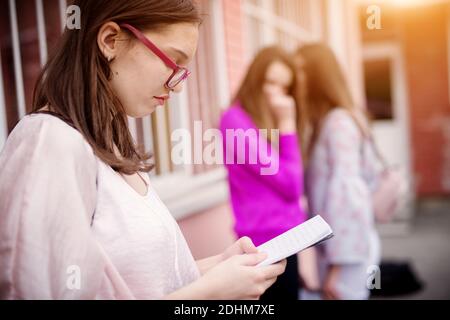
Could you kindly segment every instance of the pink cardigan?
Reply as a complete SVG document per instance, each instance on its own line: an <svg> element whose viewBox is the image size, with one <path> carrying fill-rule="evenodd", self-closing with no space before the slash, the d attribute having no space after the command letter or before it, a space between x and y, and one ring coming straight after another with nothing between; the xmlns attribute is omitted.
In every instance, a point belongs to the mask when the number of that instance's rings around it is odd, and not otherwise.
<svg viewBox="0 0 450 320"><path fill-rule="evenodd" d="M146 197L139 195L110 167L98 159L80 133L56 117L41 114L28 116L21 120L9 137L0 157L0 299L159 299L199 278L199 271L177 223L151 187Z"/></svg>

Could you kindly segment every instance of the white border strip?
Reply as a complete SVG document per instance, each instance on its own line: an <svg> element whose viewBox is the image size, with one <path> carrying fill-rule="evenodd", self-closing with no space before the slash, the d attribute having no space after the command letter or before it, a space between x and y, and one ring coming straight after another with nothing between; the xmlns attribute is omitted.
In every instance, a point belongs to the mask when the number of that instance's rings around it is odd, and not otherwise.
<svg viewBox="0 0 450 320"><path fill-rule="evenodd" d="M11 32L13 51L14 68L16 89L17 100L19 116L21 118L25 116L26 112L26 107L24 90L23 75L21 58L20 43L18 28L17 15L16 10L16 0L9 0L9 4L11 24Z"/></svg>
<svg viewBox="0 0 450 320"><path fill-rule="evenodd" d="M309 10L311 25L311 29L316 38L321 38L323 32L322 27L321 6L320 8L321 3L320 1L314 0L309 0Z"/></svg>
<svg viewBox="0 0 450 320"><path fill-rule="evenodd" d="M174 129L184 129L190 132L190 124L189 103L188 90L189 82L187 81L183 84L184 88L180 93L174 94L168 106L169 110L171 128L170 129L170 135L172 135ZM193 165L186 164L184 165L176 165L172 163L174 171L180 171L186 174L194 174ZM169 136L169 140L171 141L171 136ZM172 161L172 159L169 160Z"/></svg>
<svg viewBox="0 0 450 320"><path fill-rule="evenodd" d="M2 64L1 53L0 54L0 150L2 149L4 144L6 141L8 133L7 125L6 112L6 105L4 91L3 72L2 68Z"/></svg>
<svg viewBox="0 0 450 320"><path fill-rule="evenodd" d="M327 24L327 28L328 44L333 50L336 55L338 60L340 64L345 70L348 68L348 64L346 48L346 38L345 29L346 21L344 21L344 2L333 0L327 0L326 6Z"/></svg>
<svg viewBox="0 0 450 320"><path fill-rule="evenodd" d="M60 18L61 27L62 33L65 29L66 25L67 14L66 13L67 8L67 4L66 0L59 0Z"/></svg>
<svg viewBox="0 0 450 320"><path fill-rule="evenodd" d="M368 44L363 47L363 62L381 59L388 59L391 63L391 87L394 118L394 125L396 125L400 128L405 145L405 162L403 165L409 177L413 175L411 146L412 146L410 135L410 115L408 109L409 103L407 83L406 81L405 64L403 53L401 47L397 43L389 41L368 45Z"/></svg>
<svg viewBox="0 0 450 320"><path fill-rule="evenodd" d="M262 26L262 31L260 34L260 43L264 46L268 46L276 43L276 40L277 42L275 27L276 25L265 22ZM266 12L275 12L274 0L265 0L260 4L260 8Z"/></svg>
<svg viewBox="0 0 450 320"><path fill-rule="evenodd" d="M310 34L308 31L294 23L286 20L279 16L262 8L247 2L243 2L243 11L247 16L252 17L259 20L265 24L275 28L287 34L300 41L305 42L318 40L316 36Z"/></svg>
<svg viewBox="0 0 450 320"><path fill-rule="evenodd" d="M43 4L42 0L35 0L36 8L37 26L39 45L40 60L41 66L44 66L47 61L48 52L47 45L46 33L45 20Z"/></svg>
<svg viewBox="0 0 450 320"><path fill-rule="evenodd" d="M228 72L225 39L224 22L222 0L217 0L215 1L211 1L211 17L214 45L212 46L214 50L214 66L216 75L215 80L219 100L220 108L225 109L231 101L228 79Z"/></svg>
<svg viewBox="0 0 450 320"><path fill-rule="evenodd" d="M160 167L160 175L165 175L170 174L170 161L171 161L170 157L171 153L170 147L167 142L170 141L170 137L167 137L167 125L165 111L164 109L167 108L167 105L157 107L155 112L156 116L156 132L157 132L156 136L158 143L158 147L157 154L155 153L158 157Z"/></svg>
<svg viewBox="0 0 450 320"><path fill-rule="evenodd" d="M136 142L138 137L137 132L137 128L136 119L135 119L131 117L127 116L129 132L130 132L133 138L134 142Z"/></svg>
<svg viewBox="0 0 450 320"><path fill-rule="evenodd" d="M227 171L223 168L219 168L209 172L197 175L187 175L183 173L174 173L169 175L156 177L151 180L153 186L162 200L166 205L174 218L178 220L185 218L202 211L216 206L228 200L229 195L228 184L226 180Z"/></svg>
<svg viewBox="0 0 450 320"><path fill-rule="evenodd" d="M151 116L147 116L142 119L143 131L143 137L145 149L146 152L152 152L153 154L153 150L152 131Z"/></svg>

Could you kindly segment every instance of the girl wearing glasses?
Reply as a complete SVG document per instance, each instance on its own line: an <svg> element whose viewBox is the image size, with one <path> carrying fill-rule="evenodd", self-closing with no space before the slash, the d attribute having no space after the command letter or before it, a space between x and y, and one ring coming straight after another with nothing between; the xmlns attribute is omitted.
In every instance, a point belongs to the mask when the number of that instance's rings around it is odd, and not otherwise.
<svg viewBox="0 0 450 320"><path fill-rule="evenodd" d="M201 261L195 261L177 224L154 191L147 174L152 168L148 163L149 156L140 152L134 144L127 125L127 116L138 118L147 116L170 98L170 94L179 92L189 72L185 67L195 54L200 20L198 11L191 0L79 0L74 3L81 9L81 29L66 31L37 81L32 112L21 120L9 137L0 157L0 299L256 299L284 272L285 262L266 267L255 267L265 258L248 238L242 238L221 254Z"/></svg>

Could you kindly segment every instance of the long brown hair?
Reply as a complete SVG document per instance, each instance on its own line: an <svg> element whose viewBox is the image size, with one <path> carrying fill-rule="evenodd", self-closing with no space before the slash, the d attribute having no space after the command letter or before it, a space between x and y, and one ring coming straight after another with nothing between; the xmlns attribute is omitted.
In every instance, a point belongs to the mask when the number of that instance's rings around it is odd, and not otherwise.
<svg viewBox="0 0 450 320"><path fill-rule="evenodd" d="M109 63L97 46L97 35L102 25L110 21L118 23L128 23L143 31L156 30L170 24L183 22L200 23L201 18L193 0L75 0L73 4L79 6L81 13L81 28L77 30L66 30L43 70L37 82L34 93L32 114L47 106L56 115L78 130L91 146L98 157L117 171L126 174L132 174L138 171L150 171L153 166L147 163L151 156L141 152L135 144L128 128L127 116L121 103L114 93L109 83L111 72ZM120 154L115 153L115 145Z"/></svg>
<svg viewBox="0 0 450 320"><path fill-rule="evenodd" d="M251 64L243 81L234 99L234 102L239 102L244 110L251 116L258 128L270 130L277 129L275 120L271 112L263 93L263 86L265 82L267 70L273 62L281 62L291 70L293 75L293 80L289 89L288 94L295 99L297 108L296 119L299 133L303 124L303 118L299 110L302 91L297 76L297 67L294 61L293 56L277 46L272 46L261 50L256 56Z"/></svg>
<svg viewBox="0 0 450 320"><path fill-rule="evenodd" d="M327 46L320 43L304 45L298 49L297 54L298 61L301 61L304 78L306 92L302 101L302 113L307 120L308 126L304 126L301 133L303 144L308 143L305 156L307 159L319 135L322 123L328 112L336 108L341 108L347 110L363 133L367 131L366 121L364 113L356 108L343 72L333 51Z"/></svg>

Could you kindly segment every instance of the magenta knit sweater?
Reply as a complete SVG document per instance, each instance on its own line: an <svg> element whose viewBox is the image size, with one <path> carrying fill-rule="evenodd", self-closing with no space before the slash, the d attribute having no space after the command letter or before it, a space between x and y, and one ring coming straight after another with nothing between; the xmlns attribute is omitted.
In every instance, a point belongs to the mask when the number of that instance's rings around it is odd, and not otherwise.
<svg viewBox="0 0 450 320"><path fill-rule="evenodd" d="M303 192L303 172L298 139L295 134L280 135L279 144L279 152L272 150L267 140L259 133L258 129L248 114L241 108L239 104L235 104L223 113L220 124L220 129L223 135L224 153L224 161L227 169L231 201L235 219L235 231L238 237L249 236L257 246L305 221L306 216L299 203ZM238 150L238 138L230 134L240 129L246 131L251 128L256 135L249 134ZM270 174L262 174L263 170L270 168L278 168ZM269 151L270 158L262 156L268 152L257 153L260 149ZM238 151L244 151L245 157L244 161L238 155ZM250 161L250 154L256 155L256 161Z"/></svg>

